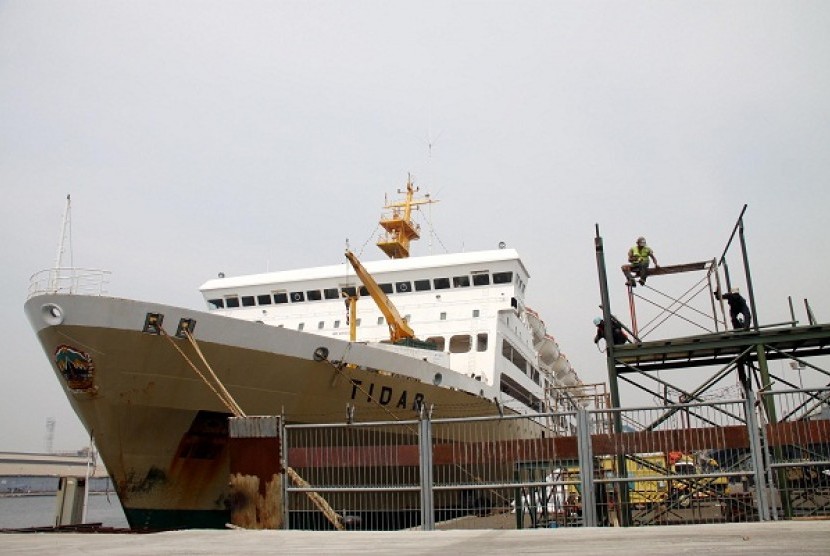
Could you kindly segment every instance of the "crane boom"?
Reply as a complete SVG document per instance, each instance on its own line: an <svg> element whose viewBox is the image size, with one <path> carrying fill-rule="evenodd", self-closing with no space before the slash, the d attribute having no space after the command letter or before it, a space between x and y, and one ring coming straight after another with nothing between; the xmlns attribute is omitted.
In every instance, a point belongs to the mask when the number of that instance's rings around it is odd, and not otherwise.
<svg viewBox="0 0 830 556"><path fill-rule="evenodd" d="M371 275L363 266L357 258L350 250L346 250L345 255L351 264L361 281L384 316L389 327L391 341L394 343L407 340L416 340L414 332L405 320L401 317L396 308Z"/></svg>

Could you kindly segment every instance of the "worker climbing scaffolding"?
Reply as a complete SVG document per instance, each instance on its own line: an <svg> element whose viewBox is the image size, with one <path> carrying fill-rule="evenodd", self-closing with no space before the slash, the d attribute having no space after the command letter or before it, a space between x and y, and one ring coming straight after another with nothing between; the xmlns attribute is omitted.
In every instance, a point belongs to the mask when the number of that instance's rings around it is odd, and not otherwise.
<svg viewBox="0 0 830 556"><path fill-rule="evenodd" d="M615 317L611 316L611 326L612 340L615 345L623 344L631 341L630 340L623 330L623 326ZM598 344L599 340L605 338L605 325L604 320L600 317L596 317L593 322L597 329L594 339L594 343Z"/></svg>
<svg viewBox="0 0 830 556"><path fill-rule="evenodd" d="M729 293L722 294L718 289L714 294L716 299L728 301L731 323L734 330L749 330L751 322L751 313L746 301L742 296L737 288L732 288Z"/></svg>

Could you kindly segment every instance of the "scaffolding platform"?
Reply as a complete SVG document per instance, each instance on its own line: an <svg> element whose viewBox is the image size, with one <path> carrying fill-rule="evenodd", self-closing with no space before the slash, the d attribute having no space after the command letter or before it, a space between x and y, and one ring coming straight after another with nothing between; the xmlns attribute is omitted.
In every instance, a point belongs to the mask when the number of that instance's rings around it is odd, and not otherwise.
<svg viewBox="0 0 830 556"><path fill-rule="evenodd" d="M830 324L815 325L744 331L734 331L653 341L615 346L614 353L615 365L617 373L648 371L719 365L725 365L742 355L748 356L750 361L757 361L757 346L764 346L767 360L788 359L830 355Z"/></svg>
<svg viewBox="0 0 830 556"><path fill-rule="evenodd" d="M685 263L683 264L648 267L648 276L675 274L694 271L709 270L712 266L714 261L701 261L703 262ZM631 264L625 264L620 267L624 273L631 270Z"/></svg>

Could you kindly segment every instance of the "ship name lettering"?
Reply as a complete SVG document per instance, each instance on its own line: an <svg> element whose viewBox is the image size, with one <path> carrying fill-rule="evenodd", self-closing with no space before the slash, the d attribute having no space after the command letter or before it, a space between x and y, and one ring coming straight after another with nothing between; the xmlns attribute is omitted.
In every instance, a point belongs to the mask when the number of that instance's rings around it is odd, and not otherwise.
<svg viewBox="0 0 830 556"><path fill-rule="evenodd" d="M360 388L363 384L362 380L351 379L352 386L351 399L356 399L359 391L367 394L366 401L369 402L373 401L374 390L376 386L375 383L369 383L368 389ZM385 406L390 404L395 396L393 388L386 386L380 386L380 394L375 400L381 405ZM406 409L408 405L408 401L410 397L408 391L403 390L397 398L396 408L402 409ZM423 403L424 398L424 394L416 392L412 398L413 400L411 407L412 410L417 411Z"/></svg>

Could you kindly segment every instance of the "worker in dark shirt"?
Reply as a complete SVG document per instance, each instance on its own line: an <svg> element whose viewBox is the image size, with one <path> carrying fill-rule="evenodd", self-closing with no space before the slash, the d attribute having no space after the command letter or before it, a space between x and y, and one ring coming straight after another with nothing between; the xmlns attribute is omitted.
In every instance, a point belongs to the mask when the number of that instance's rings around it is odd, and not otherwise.
<svg viewBox="0 0 830 556"><path fill-rule="evenodd" d="M615 345L623 344L630 341L623 330L620 322L612 316L611 320L612 324L612 340ZM597 329L594 339L595 344L599 342L599 340L605 338L605 323L601 317L596 317L593 322Z"/></svg>
<svg viewBox="0 0 830 556"><path fill-rule="evenodd" d="M734 288L728 293L722 295L718 289L715 293L716 300L726 300L729 306L729 311L733 329L738 330L749 330L751 322L751 314L746 301L740 294L738 288Z"/></svg>

